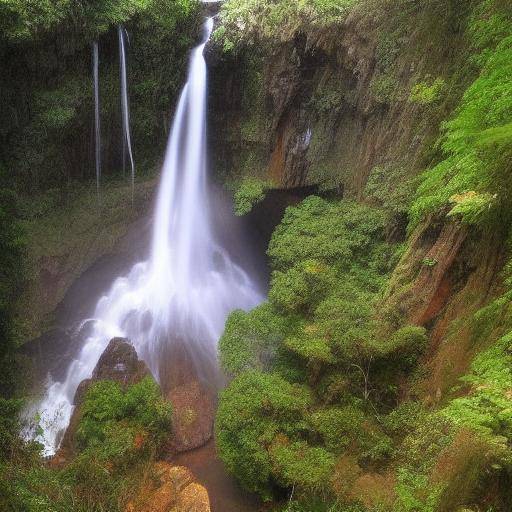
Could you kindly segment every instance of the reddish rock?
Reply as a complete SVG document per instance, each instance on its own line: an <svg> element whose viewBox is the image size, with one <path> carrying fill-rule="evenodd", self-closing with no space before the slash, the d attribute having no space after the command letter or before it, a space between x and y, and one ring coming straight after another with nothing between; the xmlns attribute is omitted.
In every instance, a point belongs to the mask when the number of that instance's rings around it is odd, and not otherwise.
<svg viewBox="0 0 512 512"><path fill-rule="evenodd" d="M163 461L154 464L150 471L149 476L138 491L135 498L126 505L125 512L210 512L210 505L207 490L194 481L192 473L186 467L175 466Z"/></svg>
<svg viewBox="0 0 512 512"><path fill-rule="evenodd" d="M211 392L197 381L192 381L174 388L167 395L173 406L173 421L172 438L168 448L174 453L177 453L193 449L202 446L211 439L213 432L213 428L215 409L214 397Z"/></svg>

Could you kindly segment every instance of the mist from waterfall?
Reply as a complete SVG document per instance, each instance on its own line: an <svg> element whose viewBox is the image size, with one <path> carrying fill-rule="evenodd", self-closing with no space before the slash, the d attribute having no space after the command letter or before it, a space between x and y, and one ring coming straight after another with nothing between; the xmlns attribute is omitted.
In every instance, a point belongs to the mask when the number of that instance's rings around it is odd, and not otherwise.
<svg viewBox="0 0 512 512"><path fill-rule="evenodd" d="M178 343L186 347L192 358L206 359L216 365L218 339L222 333L227 316L233 309L250 309L257 305L263 298L258 288L244 271L233 262L225 250L217 244L213 232L207 178L207 133L206 129L207 71L203 51L213 29L213 18L205 22L203 42L191 52L188 80L181 94L167 146L154 217L153 239L149 259L135 265L127 275L116 280L108 293L97 302L93 318L83 322L82 331L88 333L81 351L69 367L66 377L62 382L48 382L42 401L32 408L30 413L34 415L39 412L44 433L37 438L45 446L45 454L50 455L56 451L73 411L73 399L79 383L90 376L100 356L113 337L125 337L131 340L139 355L148 365L156 379L161 381L162 363L168 363L169 348Z"/></svg>
<svg viewBox="0 0 512 512"><path fill-rule="evenodd" d="M99 50L98 43L96 40L93 44L93 77L94 99L95 132L95 158L96 180L96 185L99 193L101 174L101 143L100 120L100 109L99 86Z"/></svg>
<svg viewBox="0 0 512 512"><path fill-rule="evenodd" d="M131 172L132 192L133 192L135 173L135 168L131 144L130 121L128 95L127 76L126 53L125 49L126 31L120 24L118 30L119 47L120 69L121 99L122 127L123 141L122 140L123 160L123 172L125 169L125 164L126 154L128 154L131 168Z"/></svg>

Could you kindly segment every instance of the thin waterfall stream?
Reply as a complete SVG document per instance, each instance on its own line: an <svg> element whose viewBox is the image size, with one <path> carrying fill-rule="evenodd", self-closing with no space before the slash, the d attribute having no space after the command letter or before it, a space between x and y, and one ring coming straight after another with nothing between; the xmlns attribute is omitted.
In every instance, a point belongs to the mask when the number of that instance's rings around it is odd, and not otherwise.
<svg viewBox="0 0 512 512"><path fill-rule="evenodd" d="M85 320L80 327L84 335L83 347L69 367L65 378L59 382L48 382L42 400L30 409L32 416L38 413L43 431L37 438L43 445L46 456L56 452L72 414L74 395L81 381L90 377L99 358L112 338L121 337L130 339L138 354L148 365L156 379L160 381L166 365L173 364L169 359L169 349L177 343L184 347L201 372L201 360L211 365L217 365L217 343L228 315L234 309L251 309L263 300L263 295L254 280L233 261L225 249L219 245L214 234L214 224L209 200L206 115L207 107L207 68L203 52L213 30L213 17L205 21L202 43L191 52L187 83L181 93L168 142L154 214L152 242L148 259L135 265L128 274L115 280L109 292L98 301L92 318Z"/></svg>
<svg viewBox="0 0 512 512"><path fill-rule="evenodd" d="M120 24L118 30L119 47L120 69L121 97L122 128L123 136L122 146L123 150L123 172L125 169L125 164L126 154L128 154L131 168L131 173L132 193L133 195L133 191L135 176L135 168L132 150L131 140L129 107L128 96L127 76L126 53L125 49L126 31Z"/></svg>
<svg viewBox="0 0 512 512"><path fill-rule="evenodd" d="M101 175L101 142L100 119L100 107L99 84L99 48L98 43L96 40L93 44L93 77L94 99L95 134L95 158L96 180L97 191L99 192Z"/></svg>

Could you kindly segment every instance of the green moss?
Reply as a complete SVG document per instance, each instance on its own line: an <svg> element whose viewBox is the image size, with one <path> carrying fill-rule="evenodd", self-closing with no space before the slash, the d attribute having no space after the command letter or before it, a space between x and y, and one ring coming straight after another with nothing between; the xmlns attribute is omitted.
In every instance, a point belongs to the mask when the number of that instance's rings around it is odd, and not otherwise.
<svg viewBox="0 0 512 512"><path fill-rule="evenodd" d="M136 180L133 203L131 199L131 187L127 181L113 180L104 184L99 199L94 185L86 186L75 182L66 192L54 189L31 199L24 198L20 203L19 211L23 219L20 224L25 234L27 257L21 268L25 275L25 284L16 301L16 316L20 319L17 330L18 340L22 342L37 336L43 331L52 327L51 313L64 296L69 286L98 258L111 252L119 241L127 232L131 223L146 213L153 193L154 181L145 177ZM40 273L45 271L47 264L52 272L59 268L58 286L50 294L40 278Z"/></svg>
<svg viewBox="0 0 512 512"><path fill-rule="evenodd" d="M221 14L222 29L217 31L217 38L223 41L224 48L230 51L234 45L242 41L254 42L261 41L284 41L289 40L293 37L294 33L302 28L331 26L339 24L344 20L350 9L359 0L311 0L311 2L300 2L285 0L278 2L254 0L229 0L223 3Z"/></svg>
<svg viewBox="0 0 512 512"><path fill-rule="evenodd" d="M427 82L419 82L412 87L409 98L409 101L424 106L434 103L440 100L442 94L446 86L445 80L441 78L437 78L430 84Z"/></svg>
<svg viewBox="0 0 512 512"><path fill-rule="evenodd" d="M234 195L234 203L235 213L237 216L241 216L245 215L251 211L253 207L264 199L266 191L269 186L268 182L256 178L250 177L242 180Z"/></svg>

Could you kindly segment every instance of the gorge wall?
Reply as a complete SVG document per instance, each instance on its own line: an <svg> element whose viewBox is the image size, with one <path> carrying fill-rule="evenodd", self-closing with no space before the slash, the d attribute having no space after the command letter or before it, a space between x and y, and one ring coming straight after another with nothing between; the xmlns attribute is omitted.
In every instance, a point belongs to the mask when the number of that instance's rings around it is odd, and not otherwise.
<svg viewBox="0 0 512 512"><path fill-rule="evenodd" d="M440 149L435 143L441 132L441 123L451 116L476 71L473 67L461 64L471 47L463 26L464 13L447 2L444 13L431 5L418 8L410 19L394 2L387 2L388 11L353 7L341 26L320 29L305 26L280 40L258 40L223 53L221 38L209 56L212 68L211 119L212 152L218 179L234 186L246 177L255 177L266 182L271 190L264 202L257 205L251 215L272 221L277 203L294 204L294 200L278 191L308 187L310 193L356 199L390 209L388 238L404 243L404 254L394 273L383 304L403 319L428 328L431 341L427 356L428 374L421 384L406 393L418 394L428 402L439 403L467 370L475 354L486 346L471 344L468 324L473 314L503 291L501 272L506 261L506 229L488 232L484 228L466 225L446 216L447 210L431 216L407 234L407 210L418 182L418 175L440 159ZM401 206L384 204L402 201ZM389 201L385 193L397 196Z"/></svg>

